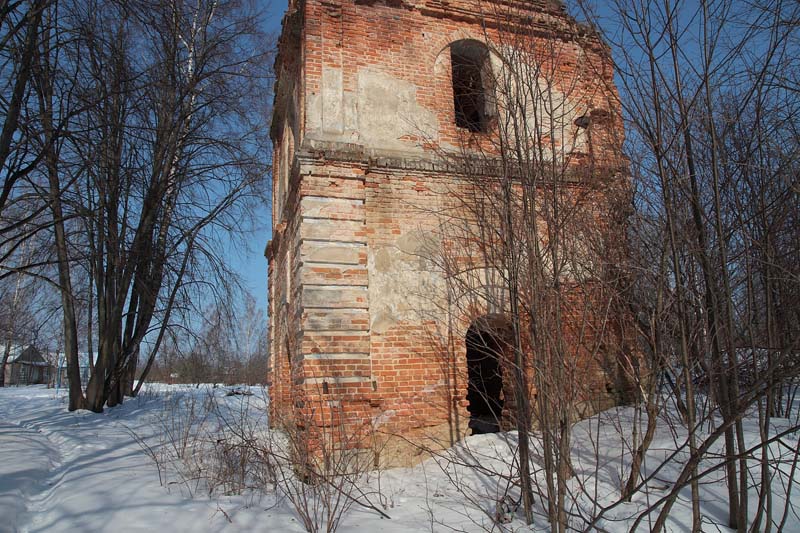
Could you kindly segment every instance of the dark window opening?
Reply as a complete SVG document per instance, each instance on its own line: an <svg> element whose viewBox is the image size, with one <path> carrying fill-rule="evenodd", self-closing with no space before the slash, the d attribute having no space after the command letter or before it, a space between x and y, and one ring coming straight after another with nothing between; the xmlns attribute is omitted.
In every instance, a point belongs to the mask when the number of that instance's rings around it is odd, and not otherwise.
<svg viewBox="0 0 800 533"><path fill-rule="evenodd" d="M472 326L466 336L468 376L468 386L467 399L469 403L468 409L470 414L469 426L473 434L492 433L500 431L500 423L504 401L503 396L503 387L502 368L500 363L502 346L497 337L488 332Z"/></svg>
<svg viewBox="0 0 800 533"><path fill-rule="evenodd" d="M457 126L467 129L472 132L485 132L489 130L488 93L490 78L488 64L489 55L485 46L475 41L460 41L451 45L451 58L453 91L455 118Z"/></svg>

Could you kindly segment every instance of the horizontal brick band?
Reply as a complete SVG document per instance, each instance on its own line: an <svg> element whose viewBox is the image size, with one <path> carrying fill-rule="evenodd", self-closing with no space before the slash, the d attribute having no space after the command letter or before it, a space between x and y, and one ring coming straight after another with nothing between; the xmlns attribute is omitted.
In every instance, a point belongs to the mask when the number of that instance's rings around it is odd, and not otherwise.
<svg viewBox="0 0 800 533"><path fill-rule="evenodd" d="M360 376L355 376L351 377L325 377L305 378L305 385L316 385L324 383L338 384L349 383L367 383L373 380L369 377Z"/></svg>
<svg viewBox="0 0 800 533"><path fill-rule="evenodd" d="M304 356L305 359L314 360L336 360L369 359L370 355L368 352L363 353L318 353L308 354Z"/></svg>

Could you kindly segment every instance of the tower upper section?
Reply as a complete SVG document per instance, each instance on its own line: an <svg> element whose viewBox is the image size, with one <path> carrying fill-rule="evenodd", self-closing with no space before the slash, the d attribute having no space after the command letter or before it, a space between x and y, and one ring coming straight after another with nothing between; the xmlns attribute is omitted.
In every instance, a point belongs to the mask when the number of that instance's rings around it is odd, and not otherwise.
<svg viewBox="0 0 800 533"><path fill-rule="evenodd" d="M371 154L408 155L454 148L469 134L488 137L499 133L506 113L524 98L523 112L533 117L539 112L536 94L509 85L511 78L537 79L537 87L557 101L548 114L559 113L558 133L573 151L584 149L580 118L607 113L615 96L610 65L605 49L595 34L566 15L559 1L471 0L293 0L285 16L276 67L278 77L272 132L273 140L286 146L287 153L297 146L351 145ZM554 120L538 118L535 128L552 128Z"/></svg>

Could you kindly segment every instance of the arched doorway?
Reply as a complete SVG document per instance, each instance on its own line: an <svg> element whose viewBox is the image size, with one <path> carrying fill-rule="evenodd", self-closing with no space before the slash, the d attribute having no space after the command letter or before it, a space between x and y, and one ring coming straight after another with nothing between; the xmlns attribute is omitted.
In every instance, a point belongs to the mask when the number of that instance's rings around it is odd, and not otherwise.
<svg viewBox="0 0 800 533"><path fill-rule="evenodd" d="M502 357L504 344L502 340L503 330L497 326L503 325L495 320L479 319L469 329L466 335L466 354L468 374L468 386L467 397L470 416L469 426L472 430L472 434L494 433L499 431L504 402Z"/></svg>

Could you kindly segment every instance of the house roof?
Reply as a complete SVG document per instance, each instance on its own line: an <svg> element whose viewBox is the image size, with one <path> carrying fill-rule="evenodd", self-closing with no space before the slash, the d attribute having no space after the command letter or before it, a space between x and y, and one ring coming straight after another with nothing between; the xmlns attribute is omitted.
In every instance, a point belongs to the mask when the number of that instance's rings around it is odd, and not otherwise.
<svg viewBox="0 0 800 533"><path fill-rule="evenodd" d="M47 366L47 363L38 349L32 345L25 346L25 345L12 344L9 349L9 357L7 361L9 364L14 363L27 364L35 366ZM5 348L0 345L0 351Z"/></svg>
<svg viewBox="0 0 800 533"><path fill-rule="evenodd" d="M13 344L9 348L9 356L6 363L11 363L15 362L22 352L24 346ZM3 344L0 344L0 357L2 357L3 352L4 354L5 347Z"/></svg>

